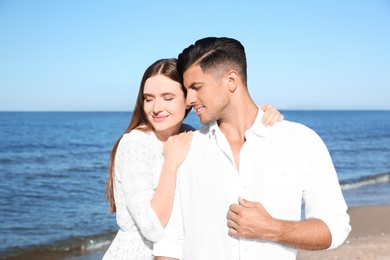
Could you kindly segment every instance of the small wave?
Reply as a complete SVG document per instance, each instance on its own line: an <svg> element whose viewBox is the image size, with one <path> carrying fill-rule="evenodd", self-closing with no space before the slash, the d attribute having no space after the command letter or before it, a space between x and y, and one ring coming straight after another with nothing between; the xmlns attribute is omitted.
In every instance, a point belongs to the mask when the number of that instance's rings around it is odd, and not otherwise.
<svg viewBox="0 0 390 260"><path fill-rule="evenodd" d="M383 173L381 174L374 175L372 176L368 176L362 177L358 179L354 179L340 182L341 189L344 191L348 190L361 188L367 186L390 182L390 173Z"/></svg>
<svg viewBox="0 0 390 260"><path fill-rule="evenodd" d="M14 162L14 160L9 158L0 158L0 164L8 164Z"/></svg>
<svg viewBox="0 0 390 260"><path fill-rule="evenodd" d="M76 237L56 242L51 244L41 245L32 246L24 248L13 248L8 250L4 252L0 252L0 259L14 260L29 259L66 259L64 258L93 254L94 252L103 251L107 249L111 243L116 233L116 232L111 231L106 233L97 235L90 236Z"/></svg>

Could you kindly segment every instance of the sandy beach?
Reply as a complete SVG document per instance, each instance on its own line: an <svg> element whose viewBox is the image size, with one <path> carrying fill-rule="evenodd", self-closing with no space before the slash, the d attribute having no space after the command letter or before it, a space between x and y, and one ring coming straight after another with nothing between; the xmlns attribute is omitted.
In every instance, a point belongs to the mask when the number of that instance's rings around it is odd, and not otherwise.
<svg viewBox="0 0 390 260"><path fill-rule="evenodd" d="M348 260L390 260L390 205L381 205L379 206L369 206L353 207L348 210L351 220L352 231L344 244L338 248L333 250L315 251L299 251L297 260L325 260L329 259ZM101 250L89 253L85 252L78 255L73 255L69 253L59 252L49 252L43 253L38 252L34 255L28 254L28 256L22 255L6 258L11 260L28 259L34 260L51 259L84 260L95 260L102 259L106 248L101 248Z"/></svg>
<svg viewBox="0 0 390 260"><path fill-rule="evenodd" d="M353 207L348 210L351 220L352 231L344 244L337 249L325 251L299 251L297 260L326 259L351 260L353 259L366 260L386 260L390 259L390 205L383 205L381 206L375 206Z"/></svg>
<svg viewBox="0 0 390 260"><path fill-rule="evenodd" d="M381 205L379 206L369 206L353 207L348 210L351 218L352 231L344 244L338 248L333 250L315 251L299 251L297 260L311 260L315 259L322 260L332 259L345 260L390 260L390 205ZM57 250L33 253L27 252L24 254L12 257L0 258L1 259L17 260L21 259L42 260L56 259L77 260L101 260L107 247L104 247L99 250L93 252L89 251L71 252L57 252Z"/></svg>
<svg viewBox="0 0 390 260"><path fill-rule="evenodd" d="M369 206L353 207L348 210L351 220L352 231L344 244L338 248L333 250L317 251L299 251L297 259L300 260L310 260L314 259L323 260L329 259L348 260L390 260L390 205L381 205L379 206ZM92 255L86 256L79 258L70 258L73 260L77 259L78 260L82 259L84 260L101 259L103 255L103 251Z"/></svg>

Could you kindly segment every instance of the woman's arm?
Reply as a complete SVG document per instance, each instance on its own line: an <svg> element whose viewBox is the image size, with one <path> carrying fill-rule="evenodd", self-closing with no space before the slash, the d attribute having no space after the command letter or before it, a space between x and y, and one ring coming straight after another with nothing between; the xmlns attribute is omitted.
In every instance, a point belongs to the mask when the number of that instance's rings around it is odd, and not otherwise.
<svg viewBox="0 0 390 260"><path fill-rule="evenodd" d="M122 187L121 191L116 194L122 197L115 200L124 200L127 210L145 238L154 242L160 240L163 234L171 212L176 183L176 172L178 168L187 155L192 137L192 132L184 133L168 139L164 146L164 153L165 157L159 182L155 192L154 177L153 171L156 159L153 152L155 142L151 140L149 135L135 130L129 134L123 136L118 146L115 164L117 178Z"/></svg>
<svg viewBox="0 0 390 260"><path fill-rule="evenodd" d="M115 184L116 186L115 199L117 206L117 218L122 220L120 225L133 225L133 221L145 238L151 241L156 241L160 240L164 233L164 229L155 213L151 207L150 202L154 196L155 182L154 172L156 163L155 153L154 152L156 143L149 134L136 130L134 130L128 134L123 135L118 145L115 161ZM127 220L129 213L132 221Z"/></svg>
<svg viewBox="0 0 390 260"><path fill-rule="evenodd" d="M164 228L165 227L169 219L171 212L174 198L174 194L176 186L176 174L177 170L186 157L188 153L190 144L192 139L192 132L186 132L169 138L164 145L164 161L158 185L155 193L151 202L151 206L159 219Z"/></svg>

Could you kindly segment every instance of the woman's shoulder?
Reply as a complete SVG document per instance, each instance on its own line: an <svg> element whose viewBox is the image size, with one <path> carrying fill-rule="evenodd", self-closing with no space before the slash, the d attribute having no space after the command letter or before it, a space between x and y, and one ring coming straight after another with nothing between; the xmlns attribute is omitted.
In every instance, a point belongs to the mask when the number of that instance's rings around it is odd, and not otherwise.
<svg viewBox="0 0 390 260"><path fill-rule="evenodd" d="M146 145L146 146L153 143L154 139L153 135L154 136L152 131L143 131L138 129L134 129L128 133L123 134L122 138L121 139L120 144L133 145Z"/></svg>
<svg viewBox="0 0 390 260"><path fill-rule="evenodd" d="M134 129L129 132L124 134L123 133L123 137L129 138L140 137L145 137L145 138L150 135L150 131L144 131L141 129Z"/></svg>

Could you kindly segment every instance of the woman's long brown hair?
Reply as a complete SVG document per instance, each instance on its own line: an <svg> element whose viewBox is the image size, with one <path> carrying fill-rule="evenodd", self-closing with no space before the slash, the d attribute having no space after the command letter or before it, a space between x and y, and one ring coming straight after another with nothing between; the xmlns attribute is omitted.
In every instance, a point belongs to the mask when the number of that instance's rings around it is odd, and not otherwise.
<svg viewBox="0 0 390 260"><path fill-rule="evenodd" d="M134 129L137 128L142 131L152 131L153 127L148 123L147 118L144 112L144 97L143 95L145 83L147 79L153 76L161 74L181 84L185 96L186 94L186 90L183 85L182 76L178 72L176 67L177 63L177 59L171 58L173 59L162 59L157 61L148 67L145 72L142 78L135 107L132 114L130 122L126 130L122 135L115 143L110 154L109 167L108 169L109 173L106 189L106 198L109 203L109 209L111 213L116 213L116 208L114 194L115 159L117 148L120 141L123 135L130 132ZM185 116L187 115L190 110L191 109L187 109Z"/></svg>

